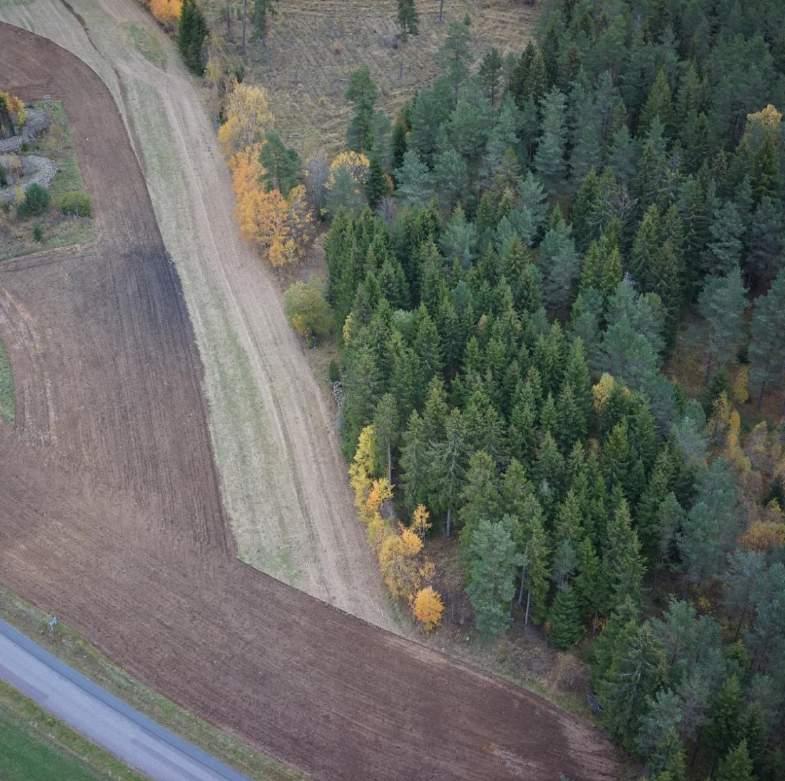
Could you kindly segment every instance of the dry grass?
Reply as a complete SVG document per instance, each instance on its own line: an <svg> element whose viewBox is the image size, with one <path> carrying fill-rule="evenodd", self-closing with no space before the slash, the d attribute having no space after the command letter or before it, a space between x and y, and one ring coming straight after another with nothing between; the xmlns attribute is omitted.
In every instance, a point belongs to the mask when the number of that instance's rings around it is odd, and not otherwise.
<svg viewBox="0 0 785 781"><path fill-rule="evenodd" d="M446 36L448 24L470 14L477 56L493 46L503 52L522 50L531 35L537 13L536 9L512 0L445 0L444 23L438 21L439 0L419 0L420 33L397 50L385 45L384 39L397 33L396 0L285 0L273 20L266 43L249 42L246 63L246 79L264 85L269 92L276 122L287 142L306 155L321 147L333 152L343 143L350 110L344 96L351 72L366 64L380 89L380 103L392 118L417 89L431 81L437 74L436 55ZM226 0L207 0L212 34L225 40L229 51L239 55L241 35L240 22L233 22L229 39L222 15Z"/></svg>

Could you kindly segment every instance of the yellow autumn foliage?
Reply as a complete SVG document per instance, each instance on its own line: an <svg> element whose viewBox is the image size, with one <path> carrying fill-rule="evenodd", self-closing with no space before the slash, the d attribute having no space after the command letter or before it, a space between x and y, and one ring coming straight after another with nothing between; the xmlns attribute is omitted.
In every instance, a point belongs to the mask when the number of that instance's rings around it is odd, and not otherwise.
<svg viewBox="0 0 785 781"><path fill-rule="evenodd" d="M745 404L749 399L749 367L745 365L740 367L736 373L732 383L731 392L733 400L738 404Z"/></svg>
<svg viewBox="0 0 785 781"><path fill-rule="evenodd" d="M327 185L327 189L332 189L334 185L337 171L342 168L346 168L349 172L355 182L360 185L364 185L367 178L369 167L369 160L364 154L349 150L347 150L338 154L333 160L330 165L330 170Z"/></svg>
<svg viewBox="0 0 785 781"><path fill-rule="evenodd" d="M300 256L298 238L303 240L310 224L308 215L303 206L304 196L302 188L294 187L288 200L276 189L268 191L261 185L264 169L259 159L260 145L252 144L233 155L229 162L236 199L236 216L243 236L256 244L266 255L270 263L276 268L296 262Z"/></svg>
<svg viewBox="0 0 785 781"><path fill-rule="evenodd" d="M4 101L7 108L17 129L24 125L26 118L26 113L23 101L19 98L9 92L0 90L0 98Z"/></svg>
<svg viewBox="0 0 785 781"><path fill-rule="evenodd" d="M601 413L605 408L616 386L616 382L612 375L603 372L599 381L594 385L592 389L594 409L597 413Z"/></svg>
<svg viewBox="0 0 785 781"><path fill-rule="evenodd" d="M252 145L259 144L273 124L273 116L270 108L266 90L260 86L243 83L234 82L226 99L225 112L226 120L218 132L218 139L228 157Z"/></svg>
<svg viewBox="0 0 785 781"><path fill-rule="evenodd" d="M386 478L380 478L372 481L365 503L365 515L368 520L376 514L380 513L382 505L387 501L391 499L393 495L392 487Z"/></svg>
<svg viewBox="0 0 785 781"><path fill-rule="evenodd" d="M749 527L739 540L741 546L748 550L765 552L778 549L785 547L785 524L780 522L764 521L755 521Z"/></svg>
<svg viewBox="0 0 785 781"><path fill-rule="evenodd" d="M150 10L154 17L165 24L172 24L178 22L182 9L182 0L150 0Z"/></svg>
<svg viewBox="0 0 785 781"><path fill-rule="evenodd" d="M440 595L430 585L419 590L414 597L412 609L416 620L422 625L426 632L430 632L440 624L444 611L444 604Z"/></svg>
<svg viewBox="0 0 785 781"><path fill-rule="evenodd" d="M420 504L414 509L410 529L422 539L431 527L430 517L430 513L424 505Z"/></svg>
<svg viewBox="0 0 785 781"><path fill-rule="evenodd" d="M367 523L370 519L367 515L367 502L373 481L375 457L375 430L371 424L363 428L359 436L357 448L349 470L350 483L355 497L355 505L360 515L361 519Z"/></svg>

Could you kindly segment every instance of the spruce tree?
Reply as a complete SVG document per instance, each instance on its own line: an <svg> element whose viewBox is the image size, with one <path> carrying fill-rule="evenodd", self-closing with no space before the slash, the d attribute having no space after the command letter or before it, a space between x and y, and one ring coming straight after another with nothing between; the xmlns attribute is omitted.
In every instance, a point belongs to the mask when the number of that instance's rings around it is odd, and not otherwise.
<svg viewBox="0 0 785 781"><path fill-rule="evenodd" d="M599 692L603 707L603 719L610 732L628 748L632 748L640 730L641 722L647 711L649 699L661 684L665 675L665 664L664 653L649 624L643 624L638 630L621 636L612 656L610 667L600 683Z"/></svg>
<svg viewBox="0 0 785 781"><path fill-rule="evenodd" d="M409 515L420 504L431 505L428 489L428 481L430 460L429 455L429 443L425 436L422 418L415 409L411 414L407 428L403 433L400 458L401 474L401 483L406 507Z"/></svg>
<svg viewBox="0 0 785 781"><path fill-rule="evenodd" d="M746 304L746 292L742 280L740 270L737 266L721 277L712 276L707 279L698 299L699 312L709 324L709 337L706 352L707 359L705 381L710 378L711 374L734 360L743 335L743 315Z"/></svg>
<svg viewBox="0 0 785 781"><path fill-rule="evenodd" d="M607 586L606 614L610 613L627 598L640 601L642 584L645 567L640 551L640 544L636 533L632 525L627 503L623 499L609 520L606 535L606 540L603 550L603 565Z"/></svg>
<svg viewBox="0 0 785 781"><path fill-rule="evenodd" d="M717 781L756 781L756 776L754 772L753 764L749 754L746 740L742 740L733 750L729 751L720 763L716 777Z"/></svg>
<svg viewBox="0 0 785 781"><path fill-rule="evenodd" d="M204 16L194 0L184 0L178 24L178 48L185 64L195 74L201 76L204 71L204 65L203 48L205 39L208 34L208 28Z"/></svg>
<svg viewBox="0 0 785 781"><path fill-rule="evenodd" d="M404 155L402 166L395 173L397 186L396 191L396 196L403 205L419 207L425 206L432 196L432 177L428 168L420 159L416 151L408 149Z"/></svg>
<svg viewBox="0 0 785 781"><path fill-rule="evenodd" d="M578 277L580 269L580 261L572 238L570 226L563 219L560 210L556 210L551 227L546 234L540 246L540 266L543 270L545 299L552 309L559 310L566 306L571 300L573 287Z"/></svg>
<svg viewBox="0 0 785 781"><path fill-rule="evenodd" d="M583 632L578 601L572 587L568 585L563 589L559 590L550 611L550 630L549 639L555 647L561 650L565 650L573 646L581 639Z"/></svg>
<svg viewBox="0 0 785 781"><path fill-rule="evenodd" d="M555 195L561 189L566 170L566 163L564 158L567 136L567 132L565 116L566 108L566 99L564 94L555 87L542 100L541 109L543 117L542 132L534 159L534 165L538 175L551 195Z"/></svg>
<svg viewBox="0 0 785 781"><path fill-rule="evenodd" d="M749 348L751 390L760 405L766 391L774 385L780 385L785 374L785 308L785 269L777 275L767 294L756 301L751 322L751 338Z"/></svg>

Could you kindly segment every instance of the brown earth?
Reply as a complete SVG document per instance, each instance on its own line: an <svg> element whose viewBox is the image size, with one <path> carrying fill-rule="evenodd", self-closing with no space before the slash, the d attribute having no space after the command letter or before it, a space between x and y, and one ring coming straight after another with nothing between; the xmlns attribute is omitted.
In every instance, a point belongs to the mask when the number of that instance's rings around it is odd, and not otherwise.
<svg viewBox="0 0 785 781"><path fill-rule="evenodd" d="M0 431L0 581L70 623L137 677L208 720L238 733L259 748L323 779L557 779L561 772L574 779L615 779L621 774L608 741L594 729L534 695L492 679L421 646L370 625L236 561L222 506L200 386L201 369L177 274L164 249L141 172L111 94L92 70L52 42L0 23L0 71L4 84L28 99L48 94L65 101L86 184L96 203L97 243L91 248L53 252L0 265L0 336L7 344L18 384L16 428Z"/></svg>
<svg viewBox="0 0 785 781"><path fill-rule="evenodd" d="M215 131L202 107L198 84L181 66L175 47L138 3L123 0L29 0L0 0L0 19L49 38L80 57L98 73L114 97L143 170L165 246L178 271L204 370L203 385L208 407L208 420L223 502L240 559L285 582L384 628L401 630L356 517L335 432L335 413L310 371L304 349L286 321L277 287L269 269L241 238L234 220L231 187L226 165L216 150Z"/></svg>

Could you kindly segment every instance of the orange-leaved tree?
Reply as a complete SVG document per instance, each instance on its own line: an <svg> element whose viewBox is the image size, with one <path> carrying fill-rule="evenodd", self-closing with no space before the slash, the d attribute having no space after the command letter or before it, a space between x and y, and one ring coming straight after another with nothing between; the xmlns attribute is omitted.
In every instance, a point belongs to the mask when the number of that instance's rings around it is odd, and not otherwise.
<svg viewBox="0 0 785 781"><path fill-rule="evenodd" d="M413 612L416 620L422 625L426 632L430 632L440 624L444 610L444 604L440 595L430 585L419 590L414 598L413 607Z"/></svg>
<svg viewBox="0 0 785 781"><path fill-rule="evenodd" d="M293 188L289 201L276 189L268 191L262 185L263 168L259 159L259 144L253 144L232 155L229 163L236 197L236 214L242 234L266 253L271 265L277 268L297 261L300 255L297 237L303 238L309 226L309 216L302 206L302 194L298 188Z"/></svg>
<svg viewBox="0 0 785 781"><path fill-rule="evenodd" d="M182 0L150 0L150 9L154 17L165 24L173 24L178 21L182 10Z"/></svg>

